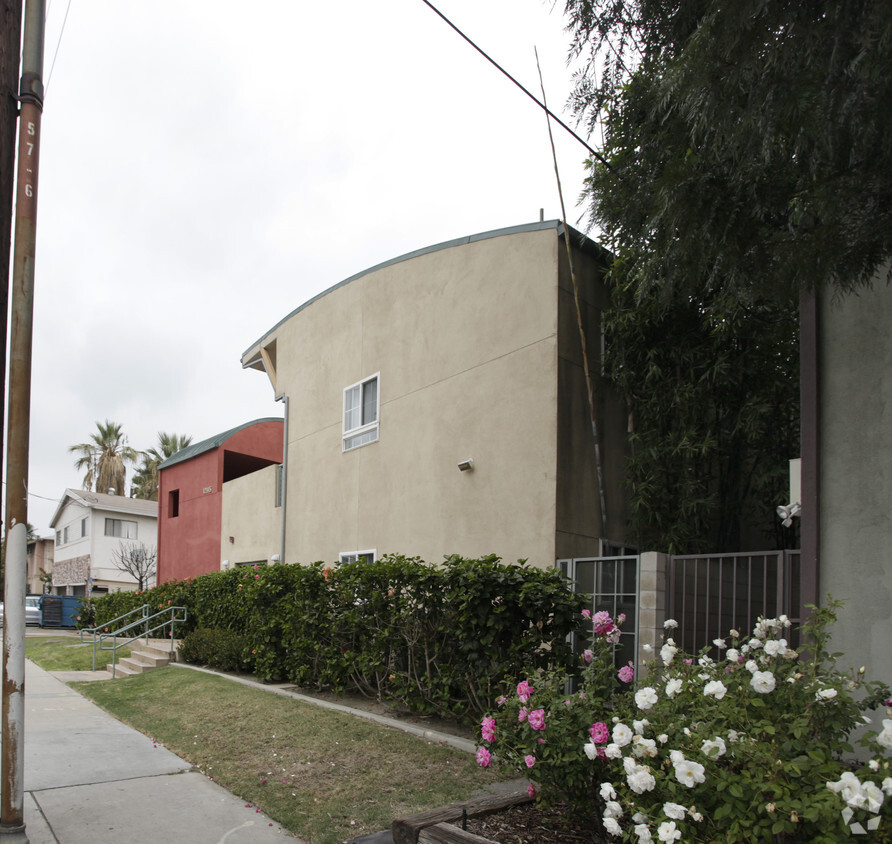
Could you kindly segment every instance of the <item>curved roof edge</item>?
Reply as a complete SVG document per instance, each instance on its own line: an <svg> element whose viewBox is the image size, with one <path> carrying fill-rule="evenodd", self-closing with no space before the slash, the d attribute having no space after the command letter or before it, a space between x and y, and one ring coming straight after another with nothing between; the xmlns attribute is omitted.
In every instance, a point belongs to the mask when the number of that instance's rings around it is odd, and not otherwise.
<svg viewBox="0 0 892 844"><path fill-rule="evenodd" d="M159 465L158 470L163 469L192 458L204 453L218 448L235 434L244 429L260 423L271 422L283 422L282 417L263 417L240 425L185 448L168 458Z"/></svg>
<svg viewBox="0 0 892 844"><path fill-rule="evenodd" d="M328 294L360 278L390 266L418 257L453 247L503 236L553 229L560 236L564 235L565 227L561 220L553 219L497 229L453 239L415 250L377 264L359 272L333 285L300 305L280 320L245 350L241 357L243 368L248 368L252 362L245 363L245 358L253 351L257 350L269 336L290 319L307 307ZM607 251L589 237L575 229L568 227L575 244L578 248L599 252Z"/></svg>

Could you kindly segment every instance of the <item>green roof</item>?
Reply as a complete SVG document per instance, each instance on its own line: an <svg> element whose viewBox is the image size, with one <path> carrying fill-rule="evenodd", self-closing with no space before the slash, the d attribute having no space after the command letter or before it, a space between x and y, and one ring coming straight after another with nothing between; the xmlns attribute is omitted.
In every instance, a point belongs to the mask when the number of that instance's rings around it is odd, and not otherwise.
<svg viewBox="0 0 892 844"><path fill-rule="evenodd" d="M159 466L159 470L193 458L203 453L217 449L236 433L244 429L257 424L267 422L283 422L281 417L265 417L245 423L185 448L163 461Z"/></svg>

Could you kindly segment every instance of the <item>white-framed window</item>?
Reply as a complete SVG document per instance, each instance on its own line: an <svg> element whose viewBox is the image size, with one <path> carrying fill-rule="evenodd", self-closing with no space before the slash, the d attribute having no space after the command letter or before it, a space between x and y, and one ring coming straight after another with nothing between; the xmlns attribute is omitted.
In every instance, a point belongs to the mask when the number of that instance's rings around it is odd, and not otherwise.
<svg viewBox="0 0 892 844"><path fill-rule="evenodd" d="M129 539L137 539L137 522L132 520L105 518L105 536Z"/></svg>
<svg viewBox="0 0 892 844"><path fill-rule="evenodd" d="M88 536L88 526L89 522L88 518L82 518L81 521L81 537L83 538Z"/></svg>
<svg viewBox="0 0 892 844"><path fill-rule="evenodd" d="M61 546L62 542L62 534L61 530L55 530L55 546L57 547Z"/></svg>
<svg viewBox="0 0 892 844"><path fill-rule="evenodd" d="M357 562L370 563L375 562L377 555L376 549L368 550L348 552L341 552L339 555L339 564L343 565Z"/></svg>
<svg viewBox="0 0 892 844"><path fill-rule="evenodd" d="M68 544L70 540L70 526L65 526L63 529L63 544Z"/></svg>
<svg viewBox="0 0 892 844"><path fill-rule="evenodd" d="M379 373L347 387L344 391L343 410L343 452L348 451L377 441L379 426Z"/></svg>

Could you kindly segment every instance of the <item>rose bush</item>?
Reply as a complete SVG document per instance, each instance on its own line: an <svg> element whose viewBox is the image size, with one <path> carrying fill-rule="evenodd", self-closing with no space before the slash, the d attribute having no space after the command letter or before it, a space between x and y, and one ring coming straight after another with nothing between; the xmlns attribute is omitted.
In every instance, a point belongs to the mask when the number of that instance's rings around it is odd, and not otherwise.
<svg viewBox="0 0 892 844"><path fill-rule="evenodd" d="M597 782L597 770L575 740L578 735L594 737L599 742L606 741L609 734L607 724L592 721L592 712L604 712L614 694L627 687L634 674L632 666L615 667L613 654L620 632L619 625L606 613L593 613L584 609L579 618L579 634L591 636L591 643L580 654L578 676L572 677L562 671L541 671L514 681L497 700L497 708L481 721L482 755L478 755L478 762L490 764L495 754L500 762L535 780L537 795L546 800L560 800L572 803L578 812L584 813L591 808L591 793Z"/></svg>
<svg viewBox="0 0 892 844"><path fill-rule="evenodd" d="M851 739L865 724L865 713L892 702L887 685L865 681L865 669L843 672L828 649L829 631L838 603L831 601L822 609L815 608L803 632L808 658L790 648L785 635L791 623L784 617L759 620L749 637L735 631L699 654L684 655L669 635L639 689L623 693L616 683L612 650L597 633L581 692L562 701L558 679L545 675L524 678L535 691L525 704L509 694L493 717L492 739L483 743L492 759L532 778L545 799L564 799L580 813L597 806L607 835L639 844L654 842L837 842L866 831L871 841L892 842L892 708L877 729L860 736L865 762L855 760ZM534 732L519 714L534 707L545 712L545 729ZM526 768L524 754L537 755L535 767Z"/></svg>

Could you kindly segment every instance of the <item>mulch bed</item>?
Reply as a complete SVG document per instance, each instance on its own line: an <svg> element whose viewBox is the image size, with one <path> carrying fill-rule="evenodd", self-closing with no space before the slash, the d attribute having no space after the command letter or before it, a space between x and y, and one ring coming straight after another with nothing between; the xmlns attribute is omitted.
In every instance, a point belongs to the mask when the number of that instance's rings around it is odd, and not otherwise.
<svg viewBox="0 0 892 844"><path fill-rule="evenodd" d="M606 839L602 835L600 829L593 828L593 823L573 822L565 806L547 808L528 803L508 808L491 815L468 818L467 831L502 844L605 844Z"/></svg>

